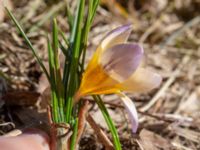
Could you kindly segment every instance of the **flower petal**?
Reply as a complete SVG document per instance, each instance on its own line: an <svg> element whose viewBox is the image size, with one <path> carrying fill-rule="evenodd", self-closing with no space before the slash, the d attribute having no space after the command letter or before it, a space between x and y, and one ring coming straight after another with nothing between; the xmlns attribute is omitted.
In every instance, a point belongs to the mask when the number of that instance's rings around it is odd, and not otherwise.
<svg viewBox="0 0 200 150"><path fill-rule="evenodd" d="M114 79L118 81L118 82L122 82L128 79L133 73L137 68L139 65L143 55L143 49L140 45L136 44L118 44L103 52L100 58L99 57L99 62L106 73Z"/></svg>
<svg viewBox="0 0 200 150"><path fill-rule="evenodd" d="M84 95L102 94L108 94L115 93L120 90L116 89L115 85L116 85L120 82L118 82L112 78L107 74L106 73L99 64L95 63L93 65L91 64L86 70L83 75L80 87L78 92L76 96L77 97L86 96Z"/></svg>
<svg viewBox="0 0 200 150"><path fill-rule="evenodd" d="M135 105L131 99L124 94L123 93L119 93L121 94L118 94L122 101L127 111L128 115L129 118L132 126L132 132L135 133L136 133L139 123L138 118L137 111Z"/></svg>
<svg viewBox="0 0 200 150"><path fill-rule="evenodd" d="M123 43L126 42L130 34L132 29L132 25L130 24L126 25L124 25L117 28L108 33L102 41L101 44L101 46L103 50L107 49L117 44Z"/></svg>
<svg viewBox="0 0 200 150"><path fill-rule="evenodd" d="M87 67L83 76L79 90L77 94L77 97L90 94L107 94L114 93L118 91L120 91L114 86L119 83L113 78L110 77L102 68L99 64L99 60L102 54L106 48L113 46L113 45L125 42L127 40L132 28L131 25L125 25L113 30L106 36L98 47L88 65L87 66Z"/></svg>
<svg viewBox="0 0 200 150"><path fill-rule="evenodd" d="M100 58L102 53L109 48L115 45L126 42L130 34L132 29L132 25L130 24L122 26L121 26L113 30L107 34L98 47L95 52L86 69L91 68L92 65L96 63L98 63L99 58Z"/></svg>
<svg viewBox="0 0 200 150"><path fill-rule="evenodd" d="M122 83L118 85L119 88L124 91L131 92L146 92L151 90L159 86L162 80L161 76L148 70L142 68L138 68L136 71L129 79Z"/></svg>

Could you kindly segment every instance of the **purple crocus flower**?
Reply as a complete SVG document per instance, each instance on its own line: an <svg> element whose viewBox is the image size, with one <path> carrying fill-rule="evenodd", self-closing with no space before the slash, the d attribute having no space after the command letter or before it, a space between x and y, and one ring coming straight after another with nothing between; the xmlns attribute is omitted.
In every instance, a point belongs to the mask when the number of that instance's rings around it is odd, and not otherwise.
<svg viewBox="0 0 200 150"><path fill-rule="evenodd" d="M122 100L129 115L130 121L132 125L132 131L136 132L138 125L138 121L137 112L134 103L126 96L120 92L124 91L132 93L145 92L157 87L160 85L162 79L161 76L148 70L141 67L140 64L143 57L144 52L142 46L138 44L132 43L127 43L127 40L130 34L132 29L132 25L125 25L115 29L106 35L106 36L102 41L98 47L87 67L84 73L82 78L80 87L75 96L75 99L79 99L79 98L87 95L104 94L112 94L114 93L119 95Z"/></svg>

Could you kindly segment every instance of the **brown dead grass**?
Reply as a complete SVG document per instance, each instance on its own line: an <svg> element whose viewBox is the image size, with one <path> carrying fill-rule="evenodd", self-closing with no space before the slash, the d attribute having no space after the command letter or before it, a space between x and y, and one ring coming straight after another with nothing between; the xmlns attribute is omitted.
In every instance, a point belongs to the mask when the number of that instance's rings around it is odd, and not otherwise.
<svg viewBox="0 0 200 150"><path fill-rule="evenodd" d="M139 112L140 124L138 133L134 135L131 134L129 126L126 122L126 116L121 105L119 100L114 96L105 96L105 100L114 119L118 128L120 136L123 146L123 150L158 150L162 149L167 150L175 149L192 150L196 150L200 149L200 69L200 16L199 10L200 6L199 0L188 0L183 4L182 0L162 1L155 0L145 1L140 1L136 0L134 4L133 0L119 1L112 0L112 4L107 0L104 1L98 11L90 36L88 51L88 60L105 33L117 26L129 22L133 23L134 29L131 35L130 41L143 43L145 51L145 63L147 67L156 71L161 74L163 78L163 82L160 88L146 94L128 95L134 100ZM31 53L9 19L5 17L4 22L0 23L0 70L9 78L7 83L8 93L16 92L16 90L25 91L37 91L41 73ZM47 6L43 1L24 1L13 1L14 12L27 31L31 29L33 25L40 25L29 36L35 47L39 49L39 54L45 61L47 58L44 31L49 31L49 20L43 24L39 24L43 18L45 18L49 12L61 11L60 4ZM32 123L30 118L23 118L22 112L15 114L20 108L14 108L4 104L1 99L0 104L0 132L3 134L15 128L13 122L19 128L30 127ZM89 127L85 132L80 143L80 150L86 150L103 149L102 145ZM96 121L107 133L107 129L98 110L95 105L90 114L99 116ZM68 27L65 23L67 18L62 15L58 15L58 21L63 30L68 31ZM72 9L74 9L74 3L72 0ZM6 88L0 86L1 90ZM5 95L4 91L0 95Z"/></svg>

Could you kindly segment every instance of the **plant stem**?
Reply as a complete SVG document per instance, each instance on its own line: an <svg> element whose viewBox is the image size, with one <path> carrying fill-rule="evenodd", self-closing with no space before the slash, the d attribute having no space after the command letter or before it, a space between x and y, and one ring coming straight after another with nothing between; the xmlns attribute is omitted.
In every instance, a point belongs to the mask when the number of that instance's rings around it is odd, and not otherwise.
<svg viewBox="0 0 200 150"><path fill-rule="evenodd" d="M70 146L70 150L75 150L76 148L76 144L78 129L78 118L76 118L74 128L73 130L73 134L71 140Z"/></svg>
<svg viewBox="0 0 200 150"><path fill-rule="evenodd" d="M56 146L56 150L69 150L69 148L68 141L69 137L63 135L67 133L65 132L67 132L65 128L58 128L57 131L57 137L58 135Z"/></svg>

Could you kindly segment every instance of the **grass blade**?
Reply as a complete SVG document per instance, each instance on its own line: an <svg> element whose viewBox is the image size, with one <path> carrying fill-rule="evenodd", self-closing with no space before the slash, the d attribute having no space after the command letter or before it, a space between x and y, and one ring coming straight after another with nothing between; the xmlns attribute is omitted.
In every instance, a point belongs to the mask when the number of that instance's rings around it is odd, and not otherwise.
<svg viewBox="0 0 200 150"><path fill-rule="evenodd" d="M73 26L73 16L70 10L68 3L66 3L66 9L67 15L67 19L69 26L70 32L72 30Z"/></svg>
<svg viewBox="0 0 200 150"><path fill-rule="evenodd" d="M85 0L79 0L79 2L76 16L74 21L74 25L70 39L70 49L73 49L72 54L72 58L70 66L70 70L69 83L70 87L68 87L68 99L66 105L67 109L66 107L67 113L66 111L67 122L70 122L73 104L73 97L75 92L77 88L76 84L77 82L77 76L79 59L79 55L80 51L81 41L82 25L84 12ZM63 85L68 86L66 83ZM65 78L65 73L64 76Z"/></svg>
<svg viewBox="0 0 200 150"><path fill-rule="evenodd" d="M98 6L100 2L100 0L94 0L93 3L93 10L92 17L90 19L91 24L92 23L94 19L94 17L96 13Z"/></svg>
<svg viewBox="0 0 200 150"><path fill-rule="evenodd" d="M22 35L24 39L28 45L31 50L32 50L33 54L35 57L40 66L45 74L49 82L50 82L50 77L43 63L42 62L42 61L38 55L37 55L36 51L33 46L32 44L26 35L19 23L11 12L6 6L5 8L8 14L12 20L15 24L18 29Z"/></svg>
<svg viewBox="0 0 200 150"><path fill-rule="evenodd" d="M121 147L121 146L118 134L113 122L103 102L100 97L101 96L93 96L94 99L101 111L108 126L111 132L113 139L114 145L116 150L122 150Z"/></svg>
<svg viewBox="0 0 200 150"><path fill-rule="evenodd" d="M58 33L58 28L56 19L54 19L53 22L53 32L52 36L53 42L53 52L54 58L53 56L55 67L54 72L55 70L55 82L57 98L59 107L58 106L59 110L59 113L61 122L64 122L65 121L64 110L63 112L64 108L64 89L62 81L61 72L59 57L59 51L58 53L59 48Z"/></svg>
<svg viewBox="0 0 200 150"><path fill-rule="evenodd" d="M84 68L85 58L87 46L88 36L91 26L93 22L94 17L96 13L97 8L99 4L99 0L91 0L89 4L87 19L83 30L82 39L83 44L81 45L83 45L82 50L82 54L83 52L82 57L81 68L81 72L83 72Z"/></svg>
<svg viewBox="0 0 200 150"><path fill-rule="evenodd" d="M65 34L60 28L59 32L60 32L63 39L66 45L69 47L69 45L70 45L68 40L65 36Z"/></svg>
<svg viewBox="0 0 200 150"><path fill-rule="evenodd" d="M51 102L53 117L53 121L57 123L60 121L59 116L58 103L55 90L56 90L55 79L55 69L54 56L51 44L49 39L47 36L48 52L49 68L50 73L50 77L51 81L50 79L51 91Z"/></svg>

